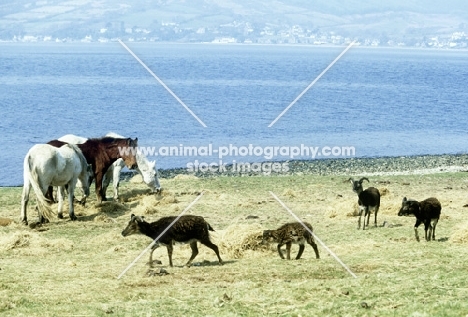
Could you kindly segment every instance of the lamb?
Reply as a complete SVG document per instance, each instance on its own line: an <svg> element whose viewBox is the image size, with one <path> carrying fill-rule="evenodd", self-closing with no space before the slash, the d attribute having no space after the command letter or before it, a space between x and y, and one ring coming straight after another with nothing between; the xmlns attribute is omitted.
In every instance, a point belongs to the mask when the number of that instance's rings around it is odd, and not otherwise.
<svg viewBox="0 0 468 317"><path fill-rule="evenodd" d="M131 218L126 228L122 232L123 237L135 234L142 234L148 236L154 240L159 237L158 241L153 246L150 253L149 265L153 268L153 263L152 256L155 249L164 244L167 248L170 266L173 267L172 256L174 242L185 243L189 243L192 251L192 254L185 266L190 267L193 260L198 253L197 241L210 248L215 252L219 260L219 264L224 264L220 256L218 247L210 241L209 231L215 231L201 216L189 215L182 216L169 228L170 224L178 217L173 216L163 217L156 221L151 223L146 222L142 216L136 216L132 213ZM162 234L166 229L166 233Z"/></svg>
<svg viewBox="0 0 468 317"><path fill-rule="evenodd" d="M293 222L291 223L287 223L275 230L267 230L263 231L263 239L262 243L265 244L269 242L278 242L277 249L279 254L282 259L284 259L284 256L280 248L286 243L287 259L290 260L290 255L291 247L292 243L299 244L299 250L297 255L296 260L300 259L305 248L305 242L311 245L314 250L317 259L320 258L318 249L314 239L311 233L307 230L304 227L301 223L297 222ZM312 232L313 228L308 222L302 222Z"/></svg>
<svg viewBox="0 0 468 317"><path fill-rule="evenodd" d="M397 216L407 216L414 215L416 218L416 222L414 227L416 240L419 242L420 241L417 229L421 223L424 223L425 229L425 237L426 241L435 240L435 229L441 214L441 205L437 198L432 197L419 202L415 200L409 199L408 200L405 196L402 201L402 206Z"/></svg>
<svg viewBox="0 0 468 317"><path fill-rule="evenodd" d="M358 196L358 202L360 211L359 216L357 229L359 230L361 226L361 217L364 210L364 216L363 231L366 226L366 215L367 217L367 226L369 226L370 211L373 210L375 215L375 220L374 224L377 228L377 216L380 205L380 193L378 189L373 187L368 187L367 189L363 190L362 182L365 180L369 181L365 176L358 181L355 181L352 177L348 181L352 182L353 190Z"/></svg>

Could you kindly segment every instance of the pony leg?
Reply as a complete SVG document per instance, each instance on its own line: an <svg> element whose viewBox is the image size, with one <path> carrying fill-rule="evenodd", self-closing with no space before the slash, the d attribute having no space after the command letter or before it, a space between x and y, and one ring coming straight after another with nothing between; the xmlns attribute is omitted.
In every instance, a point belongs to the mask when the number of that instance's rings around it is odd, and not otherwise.
<svg viewBox="0 0 468 317"><path fill-rule="evenodd" d="M116 166L114 166L113 175L113 195L114 200L117 200L119 198L119 194L118 190L120 181L120 175L122 168L121 164Z"/></svg>
<svg viewBox="0 0 468 317"><path fill-rule="evenodd" d="M72 180L68 185L68 192L69 210L69 216L72 221L78 220L74 213L74 183L76 183L76 179L74 180Z"/></svg>
<svg viewBox="0 0 468 317"><path fill-rule="evenodd" d="M64 186L58 186L57 188L58 206L58 218L63 219L63 209L64 191Z"/></svg>
<svg viewBox="0 0 468 317"><path fill-rule="evenodd" d="M23 224L28 225L27 216L27 207L29 199L30 188L30 184L29 181L25 181L23 188L21 206L21 220Z"/></svg>
<svg viewBox="0 0 468 317"><path fill-rule="evenodd" d="M102 189L103 180L103 176L102 172L100 172L96 174L95 183L95 191L97 198L97 203L100 204L101 204L104 199L102 198L104 197Z"/></svg>
<svg viewBox="0 0 468 317"><path fill-rule="evenodd" d="M55 203L55 201L53 193L53 187L51 186L49 186L46 195L45 193L45 197L51 201L51 203Z"/></svg>
<svg viewBox="0 0 468 317"><path fill-rule="evenodd" d="M105 200L107 200L106 195L107 189L110 183L113 172L113 165L111 165L106 172L103 177L102 182L102 191L104 199Z"/></svg>

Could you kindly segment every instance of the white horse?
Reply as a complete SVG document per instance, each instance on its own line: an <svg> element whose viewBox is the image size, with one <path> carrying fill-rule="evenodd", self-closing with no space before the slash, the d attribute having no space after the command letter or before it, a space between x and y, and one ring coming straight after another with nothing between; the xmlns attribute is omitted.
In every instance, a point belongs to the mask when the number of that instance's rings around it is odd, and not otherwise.
<svg viewBox="0 0 468 317"><path fill-rule="evenodd" d="M136 154L137 165L136 171L141 175L144 182L150 188L153 193L157 193L162 191L159 180L156 165L156 161L149 161L146 156L138 151ZM121 171L125 166L124 160L119 158L110 166L105 174L103 181L103 193L105 194L112 178L113 185L113 196L114 200L118 200L119 194L118 189L120 181L120 175ZM87 142L86 138L70 134L69 134L57 139L63 142L74 144L81 144ZM105 136L116 138L124 138L123 136L110 132Z"/></svg>
<svg viewBox="0 0 468 317"><path fill-rule="evenodd" d="M29 194L32 187L36 195L39 209L40 221L43 222L45 218L49 220L55 217L50 206L50 201L44 196L50 186L59 186L57 193L59 202L58 205L58 217L63 218L62 213L64 190L64 186L68 186L69 215L71 220L76 220L73 203L74 191L78 179L80 180L84 190L83 204L89 194L89 175L91 172L86 160L81 151L77 146L70 144L65 145L59 148L46 144L37 144L30 149L24 159L24 185L22 194L21 221L27 225L27 206L29 199Z"/></svg>

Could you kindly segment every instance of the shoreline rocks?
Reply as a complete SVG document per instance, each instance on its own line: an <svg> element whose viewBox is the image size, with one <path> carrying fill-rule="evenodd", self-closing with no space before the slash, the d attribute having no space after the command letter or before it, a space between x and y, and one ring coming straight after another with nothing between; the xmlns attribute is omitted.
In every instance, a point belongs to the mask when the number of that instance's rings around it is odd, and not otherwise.
<svg viewBox="0 0 468 317"><path fill-rule="evenodd" d="M468 172L468 154L446 154L442 155L430 155L386 157L352 158L338 158L307 160L294 160L275 162L253 162L246 168L238 166L226 165L225 168L213 171L202 171L190 172L185 168L158 169L159 177L168 179L176 177L178 175L193 175L199 178L226 176L226 177L241 176L295 175L360 175L364 176L369 175L389 175L412 174L428 174L448 172ZM287 165L287 171L281 170L277 172L272 167L275 163L282 166ZM124 178L133 176L135 172L127 172Z"/></svg>

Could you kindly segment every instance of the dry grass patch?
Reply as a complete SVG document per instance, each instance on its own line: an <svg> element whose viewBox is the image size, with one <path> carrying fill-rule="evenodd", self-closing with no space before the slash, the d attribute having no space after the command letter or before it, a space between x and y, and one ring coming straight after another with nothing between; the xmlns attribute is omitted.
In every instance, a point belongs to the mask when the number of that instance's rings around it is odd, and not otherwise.
<svg viewBox="0 0 468 317"><path fill-rule="evenodd" d="M252 255L251 251L262 250L266 249L261 244L263 230L266 230L259 224L233 224L223 230L218 232L220 236L219 241L219 246L223 254L225 254L230 258L237 259Z"/></svg>
<svg viewBox="0 0 468 317"><path fill-rule="evenodd" d="M460 224L455 227L453 232L450 236L449 240L451 243L460 244L467 244L468 242L468 222L463 222L465 223Z"/></svg>
<svg viewBox="0 0 468 317"><path fill-rule="evenodd" d="M0 253L3 252L10 251L18 255L39 256L57 252L68 251L73 250L73 242L67 239L49 239L33 231L19 230L21 231L16 231L10 234L0 233Z"/></svg>
<svg viewBox="0 0 468 317"><path fill-rule="evenodd" d="M165 191L160 195L149 195L145 184L124 181L120 187L123 203L110 200L96 207L93 194L85 208L77 204L78 222L59 218L35 230L14 222L0 228L0 314L8 316L69 316L76 315L93 316L300 316L464 316L468 310L467 295L468 227L466 189L468 173L371 177L369 186L379 187L383 193L378 226L356 231L357 220L354 212L357 196L343 180L350 176L336 177L302 175L278 177L236 177L200 178L183 176L160 180ZM188 245L174 246L174 268L169 267L166 247L160 247L153 256L164 264L149 271L147 253L118 281L117 276L152 242L148 237L139 235L122 237L121 233L127 224L131 213L145 215L149 222L168 215L178 215L204 190L204 196L186 213L203 216L216 231L210 234L218 246L225 265L218 265L213 250L201 245L193 267L183 267L192 253ZM319 243L320 260L316 260L312 248L307 245L301 260L281 260L277 253L275 243L267 247L260 245L262 230L275 229L286 222L294 221L290 214L270 196L269 191L273 191L298 217L311 223L317 236L359 277L354 280ZM414 217L396 217L403 196L420 199L436 196L441 200L443 207L434 242L416 242L414 236ZM21 188L0 188L0 218L19 219ZM32 222L35 216L33 197L28 211ZM159 268L166 270L168 274L156 274ZM298 246L293 244L292 254L297 254ZM384 227L379 226L385 221L391 225Z"/></svg>

